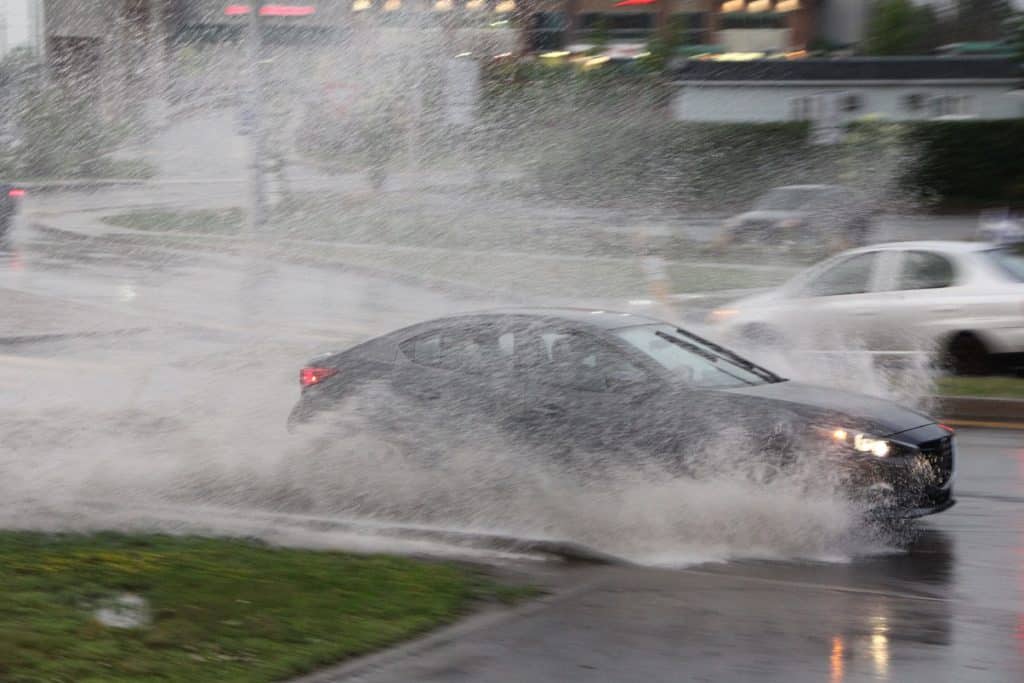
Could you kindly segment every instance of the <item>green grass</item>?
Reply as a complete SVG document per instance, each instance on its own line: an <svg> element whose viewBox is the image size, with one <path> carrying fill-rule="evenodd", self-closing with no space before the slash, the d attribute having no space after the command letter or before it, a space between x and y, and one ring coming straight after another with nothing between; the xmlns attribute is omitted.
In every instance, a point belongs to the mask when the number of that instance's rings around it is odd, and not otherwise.
<svg viewBox="0 0 1024 683"><path fill-rule="evenodd" d="M226 209L176 210L138 210L104 217L103 221L113 226L148 231L173 231L221 234L233 234L239 232L245 222L245 212L239 208Z"/></svg>
<svg viewBox="0 0 1024 683"><path fill-rule="evenodd" d="M943 377L938 380L938 391L939 395L956 396L976 396L983 397L1024 399L1024 378L1008 377Z"/></svg>
<svg viewBox="0 0 1024 683"><path fill-rule="evenodd" d="M89 536L0 532L0 679L6 683L37 681L180 681L255 682L280 680L400 641L464 615L476 598L512 602L530 594L526 588L499 587L490 580L455 565L418 562L399 558L277 549L241 540L221 540L186 537L101 535ZM144 597L153 616L149 625L136 630L103 627L93 616L96 608L126 592Z"/></svg>

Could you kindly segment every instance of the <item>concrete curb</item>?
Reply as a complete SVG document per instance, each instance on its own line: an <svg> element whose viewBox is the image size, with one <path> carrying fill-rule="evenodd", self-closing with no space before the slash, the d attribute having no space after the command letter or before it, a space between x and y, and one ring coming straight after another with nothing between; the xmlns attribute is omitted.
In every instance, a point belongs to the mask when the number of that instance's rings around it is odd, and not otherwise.
<svg viewBox="0 0 1024 683"><path fill-rule="evenodd" d="M409 642L295 679L290 683L336 683L368 675L374 671L462 639L506 622L525 617L548 608L560 602L590 591L600 583L599 579L530 601L522 606L506 609L489 609Z"/></svg>
<svg viewBox="0 0 1024 683"><path fill-rule="evenodd" d="M1024 400L1018 399L975 397L939 396L934 397L935 413L953 425L967 426L996 427L1018 429L1024 429Z"/></svg>
<svg viewBox="0 0 1024 683"><path fill-rule="evenodd" d="M31 193L37 192L41 193L63 191L86 190L123 186L138 186L147 184L149 179L114 178L110 179L84 179L78 180L72 179L45 181L37 181L15 182L14 184L27 190Z"/></svg>
<svg viewBox="0 0 1024 683"><path fill-rule="evenodd" d="M77 339L118 336L138 334L148 331L149 328L140 327L134 328L115 329L107 331L73 332L68 332L12 336L0 336L0 346L10 346Z"/></svg>

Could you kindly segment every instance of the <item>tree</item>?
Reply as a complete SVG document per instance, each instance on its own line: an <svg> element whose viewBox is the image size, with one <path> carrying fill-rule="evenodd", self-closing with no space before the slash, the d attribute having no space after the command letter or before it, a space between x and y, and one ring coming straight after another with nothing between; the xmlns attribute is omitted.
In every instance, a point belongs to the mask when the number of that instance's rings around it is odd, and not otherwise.
<svg viewBox="0 0 1024 683"><path fill-rule="evenodd" d="M1014 13L1007 0L958 0L956 10L956 18L953 30L954 37L953 42L976 41L995 41L1003 37L1003 23Z"/></svg>
<svg viewBox="0 0 1024 683"><path fill-rule="evenodd" d="M933 10L929 7L916 5L910 0L876 0L872 7L865 42L865 52L874 55L899 55L918 54L928 51L937 21Z"/></svg>

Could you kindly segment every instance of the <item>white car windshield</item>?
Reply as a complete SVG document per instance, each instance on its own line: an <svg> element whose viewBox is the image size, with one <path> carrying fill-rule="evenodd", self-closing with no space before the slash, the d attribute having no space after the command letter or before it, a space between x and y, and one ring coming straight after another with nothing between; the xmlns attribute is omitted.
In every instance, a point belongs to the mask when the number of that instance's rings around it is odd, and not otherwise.
<svg viewBox="0 0 1024 683"><path fill-rule="evenodd" d="M706 388L724 388L764 384L782 380L771 372L753 364L718 346L691 334L668 325L645 325L616 330L615 334L690 385Z"/></svg>
<svg viewBox="0 0 1024 683"><path fill-rule="evenodd" d="M990 250L983 252L1003 273L1012 279L1020 282L1024 282L1024 245L1014 245L1016 246Z"/></svg>

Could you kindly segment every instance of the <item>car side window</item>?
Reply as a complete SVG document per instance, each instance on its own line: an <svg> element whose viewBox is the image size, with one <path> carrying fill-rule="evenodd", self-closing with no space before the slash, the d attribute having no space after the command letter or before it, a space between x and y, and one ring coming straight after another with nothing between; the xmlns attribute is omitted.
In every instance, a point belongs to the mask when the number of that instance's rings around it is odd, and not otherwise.
<svg viewBox="0 0 1024 683"><path fill-rule="evenodd" d="M803 296L833 296L865 293L869 291L874 268L877 258L877 252L869 252L851 256L833 265L817 275L805 284L802 292Z"/></svg>
<svg viewBox="0 0 1024 683"><path fill-rule="evenodd" d="M954 269L952 263L945 257L934 252L912 251L904 252L896 289L901 290L909 290L942 288L950 286L954 280Z"/></svg>
<svg viewBox="0 0 1024 683"><path fill-rule="evenodd" d="M515 350L515 336L510 332L502 332L497 326L485 324L434 332L405 341L400 346L402 353L415 364L441 369L474 374L494 374L511 369Z"/></svg>
<svg viewBox="0 0 1024 683"><path fill-rule="evenodd" d="M441 358L441 333L436 333L405 341L400 344L400 350L409 360L419 365L434 367L442 367Z"/></svg>
<svg viewBox="0 0 1024 683"><path fill-rule="evenodd" d="M615 391L619 388L650 380L648 372L635 363L623 352L610 344L591 335L574 331L546 330L539 333L539 341L533 353L525 359L525 372L536 381L545 384L578 390L596 392Z"/></svg>

